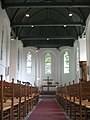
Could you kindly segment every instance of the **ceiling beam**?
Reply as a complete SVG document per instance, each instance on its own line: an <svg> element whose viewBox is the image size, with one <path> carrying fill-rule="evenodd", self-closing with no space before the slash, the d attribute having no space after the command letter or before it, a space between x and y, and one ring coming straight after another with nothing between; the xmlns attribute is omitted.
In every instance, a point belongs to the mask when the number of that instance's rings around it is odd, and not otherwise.
<svg viewBox="0 0 90 120"><path fill-rule="evenodd" d="M59 2L53 3L49 2L51 3L45 2L47 3L36 2L32 2L20 3L16 2L18 3L11 3L9 2L5 3L6 2L2 3L2 8L5 8L3 9L8 8L58 8L62 7L60 8L67 7L76 7L74 8L80 7L78 8L86 7L90 7L90 2Z"/></svg>
<svg viewBox="0 0 90 120"><path fill-rule="evenodd" d="M16 35L15 31L11 28L11 36L17 37L16 36Z"/></svg>
<svg viewBox="0 0 90 120"><path fill-rule="evenodd" d="M57 48L63 46L71 46L72 48L74 40L64 40L66 41L58 40L59 41L55 40L51 40L47 41L39 40L40 41L36 40L29 40L31 41L27 40L23 40L25 41L21 41L24 43L24 47L28 46L32 46L40 48Z"/></svg>
<svg viewBox="0 0 90 120"><path fill-rule="evenodd" d="M49 27L54 26L52 27L56 26L55 27L65 26L63 25L70 26L85 26L85 23L81 22L76 22L70 23L66 22L68 23L62 23L58 24L60 23L56 24L29 24L25 23L17 24L19 23L15 24L17 23L11 25L11 27Z"/></svg>
<svg viewBox="0 0 90 120"><path fill-rule="evenodd" d="M48 40L46 41L53 40L76 40L77 38L76 37L68 36L66 37L48 37L44 38L43 37L41 38L42 37L38 38L25 37L20 37L20 40L25 41L26 40L30 41L28 40Z"/></svg>

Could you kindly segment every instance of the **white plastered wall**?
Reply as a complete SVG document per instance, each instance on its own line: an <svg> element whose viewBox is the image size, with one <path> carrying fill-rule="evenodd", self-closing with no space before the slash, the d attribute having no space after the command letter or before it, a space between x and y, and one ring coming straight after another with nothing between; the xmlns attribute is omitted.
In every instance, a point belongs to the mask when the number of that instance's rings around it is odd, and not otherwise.
<svg viewBox="0 0 90 120"><path fill-rule="evenodd" d="M87 61L86 47L86 38L81 37L83 38L78 37L78 41L77 39L74 43L74 62L75 66L75 70L74 74L75 72L74 76L76 76L74 78L75 82L79 82L79 73L80 75L79 70L79 68L77 71L77 46L78 48L79 52L78 50L79 57L78 62L81 61Z"/></svg>
<svg viewBox="0 0 90 120"><path fill-rule="evenodd" d="M86 44L87 48L86 46L87 56L87 60L88 72L88 80L90 80L90 13L89 15L86 22Z"/></svg>
<svg viewBox="0 0 90 120"><path fill-rule="evenodd" d="M74 69L75 67L74 71L75 69L74 74L74 79L77 83L79 80L79 71L77 71L77 46L79 50L79 41L77 39L74 43ZM78 54L79 54L79 53L78 52ZM78 59L79 59L79 58L78 57ZM78 60L78 62L79 62L79 61Z"/></svg>
<svg viewBox="0 0 90 120"><path fill-rule="evenodd" d="M87 61L86 46L86 38L85 38L81 37L83 38L78 38L79 40L79 44L80 56L80 61Z"/></svg>
<svg viewBox="0 0 90 120"><path fill-rule="evenodd" d="M1 54L1 45L2 47L2 58L0 60L0 74L4 75L3 76L3 80L4 79L8 81L10 80L10 71L9 73L10 67L10 31L11 31L9 18L8 17L4 9L1 8L1 2L0 4L0 56ZM2 44L2 40L3 38L3 42Z"/></svg>
<svg viewBox="0 0 90 120"><path fill-rule="evenodd" d="M11 81L13 77L15 83L16 81L17 83L17 79L18 80L22 81L22 64L23 56L22 58L23 54L23 45L21 41L20 40L19 41L17 37L16 40L15 38L12 42L11 40L11 45L10 58L11 62L10 63L11 70L10 68L10 79ZM19 57L18 54L18 49L19 51ZM19 65L19 69L18 67Z"/></svg>

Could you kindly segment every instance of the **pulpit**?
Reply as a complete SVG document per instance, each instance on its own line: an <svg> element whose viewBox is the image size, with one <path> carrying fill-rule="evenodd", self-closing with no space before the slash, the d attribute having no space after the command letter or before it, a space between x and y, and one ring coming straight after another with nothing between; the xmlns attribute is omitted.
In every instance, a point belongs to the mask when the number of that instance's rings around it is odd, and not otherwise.
<svg viewBox="0 0 90 120"><path fill-rule="evenodd" d="M79 61L79 65L80 73L79 77L80 81L87 81L87 61Z"/></svg>

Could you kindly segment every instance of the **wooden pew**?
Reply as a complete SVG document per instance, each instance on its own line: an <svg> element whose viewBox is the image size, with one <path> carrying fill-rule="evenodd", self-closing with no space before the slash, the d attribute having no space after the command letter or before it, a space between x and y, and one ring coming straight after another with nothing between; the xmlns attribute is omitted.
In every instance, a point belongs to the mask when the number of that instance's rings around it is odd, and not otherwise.
<svg viewBox="0 0 90 120"><path fill-rule="evenodd" d="M83 105L82 107L81 100L81 96L80 91L81 93L80 87L80 83L77 83L73 84L73 89L72 87L73 91L73 98L72 102L71 115L70 117L73 116L75 120L79 119L82 120L81 112L81 108L85 107Z"/></svg>
<svg viewBox="0 0 90 120"><path fill-rule="evenodd" d="M79 90L76 92L78 95L76 98L74 104L75 102L75 116L79 118L81 120L86 120L90 119L90 114L89 116L90 112L90 81L84 81L79 83L79 88L78 86ZM77 87L76 89L74 85L74 91L76 91Z"/></svg>
<svg viewBox="0 0 90 120"><path fill-rule="evenodd" d="M39 99L39 92L38 87L33 87L33 85L31 89L32 99L32 104L35 105L36 105Z"/></svg>
<svg viewBox="0 0 90 120"><path fill-rule="evenodd" d="M13 120L13 113L12 115L13 111L13 80L12 83L9 83L5 81L3 81L3 77L1 74L0 88L0 112L1 110L0 115L1 120Z"/></svg>
<svg viewBox="0 0 90 120"><path fill-rule="evenodd" d="M66 96L67 100L67 114L69 110L70 115L69 113L71 119L72 118L75 120L79 120L77 119L81 120L85 120L86 119L85 108L85 104L83 104L82 93L82 83L81 82L79 83L74 83L74 82L73 80L73 84L69 84L67 87L67 98Z"/></svg>
<svg viewBox="0 0 90 120"><path fill-rule="evenodd" d="M67 90L66 89L66 85L64 86L60 85L62 86L57 87L56 92L56 98L58 102L62 107L64 110L67 110L67 105L66 94Z"/></svg>
<svg viewBox="0 0 90 120"><path fill-rule="evenodd" d="M82 81L81 87L82 89L81 94L82 104L85 105L86 110L85 108L86 118L86 120L90 120L90 81L84 81L83 83Z"/></svg>
<svg viewBox="0 0 90 120"><path fill-rule="evenodd" d="M24 118L33 107L34 104L35 106L38 101L39 96L38 89L37 87L33 87L29 85L25 84L26 85L22 85L21 83L16 84L15 82L14 84L14 80L13 78L11 83L4 81L3 82L3 77L1 74L0 89L0 119L3 120L20 120Z"/></svg>
<svg viewBox="0 0 90 120"><path fill-rule="evenodd" d="M73 80L73 84L70 84L70 81L69 84L69 85L66 86L66 97L67 105L67 109L66 110L68 115L70 115L70 119L72 115L73 115L71 111L73 110L73 106L74 96L74 90L73 85L74 85L74 81Z"/></svg>
<svg viewBox="0 0 90 120"><path fill-rule="evenodd" d="M26 94L27 98L26 102L27 110L26 109L27 113L31 110L32 110L33 106L32 105L32 100L31 91L31 87L33 86L27 85L27 96Z"/></svg>
<svg viewBox="0 0 90 120"><path fill-rule="evenodd" d="M17 84L15 82L13 88L14 86L14 102L13 107L14 105L13 110L14 117L13 115L14 118L12 119L19 120L21 119L21 113L20 115L21 111L21 107L20 109L21 101L21 84Z"/></svg>
<svg viewBox="0 0 90 120"><path fill-rule="evenodd" d="M63 86L65 87L60 86L62 87L57 88L57 92L58 90L57 94L59 97L58 96L59 102L62 106L62 101L66 101L64 103L64 108L66 105L66 109L68 116L69 114L71 119L73 117L74 120L80 119L78 120L83 120L82 117L83 119L83 114L85 119L85 112L84 114L85 111L85 105L83 105L82 100L82 96L81 98L82 92L82 84L80 83L74 83L73 81L73 84L68 83L70 84L68 85Z"/></svg>
<svg viewBox="0 0 90 120"><path fill-rule="evenodd" d="M14 106L15 110L13 111L17 111L18 119L17 120L23 119L29 112L32 108L32 102L31 104L32 99L31 94L31 86L30 86L26 84L24 85L20 83L16 84L14 84L14 103L15 101ZM19 101L19 105L18 103Z"/></svg>

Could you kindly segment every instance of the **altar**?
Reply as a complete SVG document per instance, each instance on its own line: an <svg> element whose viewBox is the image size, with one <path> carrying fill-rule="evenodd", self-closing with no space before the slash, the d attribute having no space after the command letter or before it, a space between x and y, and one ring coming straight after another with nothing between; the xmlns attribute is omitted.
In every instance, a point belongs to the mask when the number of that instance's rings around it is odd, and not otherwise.
<svg viewBox="0 0 90 120"><path fill-rule="evenodd" d="M45 94L50 94L54 93L55 95L56 91L56 86L58 85L42 85L41 87L42 91L42 95Z"/></svg>
<svg viewBox="0 0 90 120"><path fill-rule="evenodd" d="M47 78L48 79L43 79L43 84L41 86L41 91L42 95L45 94L53 94L54 93L55 95L56 91L56 86L58 85L54 84L54 83L53 79L50 79L48 75Z"/></svg>
<svg viewBox="0 0 90 120"><path fill-rule="evenodd" d="M55 91L56 89L56 85L42 85L42 91L47 91L47 92L51 91Z"/></svg>

